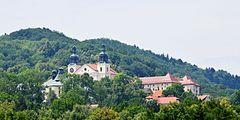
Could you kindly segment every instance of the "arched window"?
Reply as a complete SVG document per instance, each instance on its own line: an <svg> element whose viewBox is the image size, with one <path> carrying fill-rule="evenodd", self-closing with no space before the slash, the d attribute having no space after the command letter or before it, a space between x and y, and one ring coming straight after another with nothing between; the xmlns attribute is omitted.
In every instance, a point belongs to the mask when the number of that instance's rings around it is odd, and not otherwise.
<svg viewBox="0 0 240 120"><path fill-rule="evenodd" d="M59 92L59 96L61 93L61 89L62 88L58 87Z"/></svg>

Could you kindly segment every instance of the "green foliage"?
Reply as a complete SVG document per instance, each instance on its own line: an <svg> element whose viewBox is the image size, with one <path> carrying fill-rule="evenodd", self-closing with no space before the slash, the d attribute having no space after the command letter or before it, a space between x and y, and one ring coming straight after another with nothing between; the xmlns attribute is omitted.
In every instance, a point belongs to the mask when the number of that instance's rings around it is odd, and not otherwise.
<svg viewBox="0 0 240 120"><path fill-rule="evenodd" d="M9 73L2 73L0 77L9 80L13 84L5 88L11 87L9 89L4 91L3 88L0 97L0 119L20 119L33 120L37 119L42 120L63 119L64 120L89 119L99 119L108 120L113 119L130 120L134 119L138 120L153 119L171 119L169 120L188 119L192 120L201 119L217 119L221 120L230 119L236 119L240 118L240 105L232 104L225 98L213 99L210 101L204 102L200 101L190 92L183 92L180 97L181 99L181 103L175 103L167 105L158 105L155 100L146 102L145 99L146 95L142 92L141 83L140 81L124 74L117 75L113 80L106 78L100 81L94 81L86 74L81 76L75 75L68 76L70 80L64 80L64 89L61 98L55 99L49 105L40 103L37 98L22 97L24 95L28 96L32 94L28 89L32 87L22 86L20 90L19 87L14 94L7 91L15 88L18 84L23 82L21 77L25 78L26 82L32 82L34 85L39 82L41 77L33 79L31 76L26 77L24 72L16 75ZM179 89L183 87L174 85L170 90L176 91L174 92L168 92L176 94ZM99 107L92 107L88 104L99 104ZM91 96L94 101L88 100L89 96ZM42 93L38 93L40 97Z"/></svg>
<svg viewBox="0 0 240 120"><path fill-rule="evenodd" d="M6 119L7 120L13 119L15 104L16 103L10 102L1 102L0 105L0 119L2 120Z"/></svg>
<svg viewBox="0 0 240 120"><path fill-rule="evenodd" d="M23 29L12 33L8 35L4 35L0 37L0 71L3 70L16 73L21 72L22 69L31 68L37 69L43 71L50 71L58 67L66 66L68 63L68 58L70 54L70 50L73 45L77 47L79 55L81 59L81 64L95 62L97 61L97 56L99 53L102 44L105 44L113 66L117 71L121 71L131 76L139 76L137 77L145 76L164 75L168 72L174 73L174 75L181 77L185 75L188 75L195 79L201 86L203 92L208 93L214 96L228 96L235 92L231 89L236 89L240 88L240 76L234 76L222 70L216 72L212 67L204 70L188 63L184 62L180 59L175 59L163 54L159 55L152 52L140 49L136 46L131 46L121 43L117 41L106 39L96 39L84 41L81 42L71 38L67 37L61 33L44 28L31 28L27 29Z"/></svg>
<svg viewBox="0 0 240 120"><path fill-rule="evenodd" d="M236 91L231 97L231 102L235 104L240 104L240 90Z"/></svg>
<svg viewBox="0 0 240 120"><path fill-rule="evenodd" d="M37 70L29 70L27 69L18 74L16 74L5 72L0 72L0 102L9 101L13 101L15 102L18 109L20 110L27 109L31 109L35 110L39 108L40 107L43 100L43 96L41 91L43 82L44 81L47 79L48 73L49 72L41 72Z"/></svg>
<svg viewBox="0 0 240 120"><path fill-rule="evenodd" d="M120 118L119 119L119 114L113 110L108 108L98 108L92 112L88 118L90 120L119 120Z"/></svg>
<svg viewBox="0 0 240 120"><path fill-rule="evenodd" d="M185 103L190 104L193 102L198 102L198 98L191 92L183 92L181 96L180 95L180 100Z"/></svg>
<svg viewBox="0 0 240 120"><path fill-rule="evenodd" d="M123 109L124 107L132 105L143 105L144 103L144 99L146 95L141 88L141 84L138 80L134 82L133 80L132 82L132 78L124 74L120 73L112 80L105 78L103 80L99 81L97 81L94 85L95 90L97 98L96 97L97 103L101 106L110 106L114 108L115 110L119 111Z"/></svg>
<svg viewBox="0 0 240 120"><path fill-rule="evenodd" d="M16 112L13 119L18 120L37 120L38 116L36 112L32 110L25 110L17 112Z"/></svg>
<svg viewBox="0 0 240 120"><path fill-rule="evenodd" d="M95 92L93 88L94 83L93 82L93 78L92 78L87 74L85 74L81 76L77 75L72 75L68 76L69 80L62 81L64 82L63 91L63 93L61 98L64 99L71 99L73 103L83 104L86 103L90 104L96 101L92 98L95 98Z"/></svg>
<svg viewBox="0 0 240 120"><path fill-rule="evenodd" d="M147 101L146 104L147 108L150 110L155 111L153 112L158 112L159 110L159 104L158 106L157 101L153 100L149 100L151 101Z"/></svg>
<svg viewBox="0 0 240 120"><path fill-rule="evenodd" d="M220 119L224 120L229 119L237 119L237 114L234 110L230 103L227 99L228 98L224 98L222 99L216 100L212 100L203 104L203 109L204 109L203 113L206 119L217 119L221 120Z"/></svg>
<svg viewBox="0 0 240 120"><path fill-rule="evenodd" d="M144 120L151 119L148 115L148 113L147 112L144 112L136 114L134 118L132 119L137 120Z"/></svg>
<svg viewBox="0 0 240 120"><path fill-rule="evenodd" d="M75 105L73 109L74 110L70 112L70 118L68 118L74 120L78 119L79 120L86 119L92 111L92 109L90 107L81 105ZM65 118L65 115L64 116Z"/></svg>
<svg viewBox="0 0 240 120"><path fill-rule="evenodd" d="M215 96L230 96L236 89L240 88L239 76L234 76L222 70L216 72L212 67L204 70L188 63L184 62L180 59L177 60L166 55L158 55L148 51L142 50L135 46L130 46L113 40L103 39L98 39L83 41L81 42L67 37L61 33L44 28L44 29L36 28L38 29L27 29L14 32L9 35L0 36L0 119L21 119L32 120L36 119L43 120L61 119L65 120L88 119L103 119L107 120L114 119L128 120L135 119L139 120L152 119L171 119L169 120L184 119L196 120L203 119L240 119L240 110L239 99L240 93L238 90L231 98L232 105L227 98L222 98L214 99L206 102L200 101L190 92L184 92L182 85L174 85L166 89L163 93L166 96L172 95L180 98L182 102L166 105L159 105L154 101L145 101L146 95L142 89L141 81L136 78L142 76L164 75L168 72L174 73L175 76L181 77L184 75L189 75L198 82L201 86L203 93L209 93ZM66 68L71 47L74 45L78 48L78 54L81 59L81 64L96 62L102 44L105 44L112 63L112 67L116 70L123 73L118 74L114 79L104 78L100 81L95 81L87 74L81 76L73 75L66 76L67 79L61 80L64 84L62 93L60 98L55 98L53 94L49 103L43 103L42 84L48 79L51 70L60 67ZM97 108L91 107L92 104L99 104Z"/></svg>
<svg viewBox="0 0 240 120"><path fill-rule="evenodd" d="M172 84L172 85L168 87L164 90L163 91L163 95L166 96L174 96L180 98L181 94L182 95L184 91L184 86L180 84Z"/></svg>

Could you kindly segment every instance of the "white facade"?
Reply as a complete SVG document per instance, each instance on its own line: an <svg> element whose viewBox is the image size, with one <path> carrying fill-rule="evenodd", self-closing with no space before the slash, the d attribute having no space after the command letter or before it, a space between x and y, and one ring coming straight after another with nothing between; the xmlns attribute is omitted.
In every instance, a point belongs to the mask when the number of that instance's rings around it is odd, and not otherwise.
<svg viewBox="0 0 240 120"><path fill-rule="evenodd" d="M80 68L81 68L81 66L76 64L69 64L68 67L68 73L71 73L69 74L74 73Z"/></svg>
<svg viewBox="0 0 240 120"><path fill-rule="evenodd" d="M195 85L184 85L184 91L192 92L194 95L199 95L200 93L200 87Z"/></svg>
<svg viewBox="0 0 240 120"><path fill-rule="evenodd" d="M176 84L182 84L184 87L184 91L189 92L191 91L194 95L199 95L200 93L200 87L197 83L193 82L191 78L186 76L182 78L175 77L168 73L166 76L147 77L140 78L140 79L142 82L143 88L146 90L156 91L160 90L164 90L168 87L172 85L173 83Z"/></svg>
<svg viewBox="0 0 240 120"><path fill-rule="evenodd" d="M172 83L158 83L154 84L147 84L143 85L144 89L147 89L145 90L150 89L152 91L164 90L168 87L172 85Z"/></svg>
<svg viewBox="0 0 240 120"><path fill-rule="evenodd" d="M45 89L44 95L44 99L47 100L51 91L55 94L57 98L59 98L61 93L62 87L63 86L46 86Z"/></svg>
<svg viewBox="0 0 240 120"><path fill-rule="evenodd" d="M191 78L187 76L186 76L182 78L180 82L184 87L184 91L192 92L194 95L199 95L200 93L200 85L194 82L193 82Z"/></svg>
<svg viewBox="0 0 240 120"><path fill-rule="evenodd" d="M58 98L59 98L62 90L62 83L61 83L59 78L59 74L58 72L56 76L53 76L52 74L52 79L50 79L43 84L44 88L45 88L44 93L44 100L45 98L44 102L45 102L50 98L48 98L51 92L56 95L54 96Z"/></svg>
<svg viewBox="0 0 240 120"><path fill-rule="evenodd" d="M84 64L83 66L75 65L68 65L68 73L71 74L75 74L82 75L86 73L90 75L93 79L94 80L98 80L98 81L105 77L109 77L111 79L115 77L117 73L112 69L111 68L109 63L98 63L96 64ZM71 70L72 69L74 70Z"/></svg>

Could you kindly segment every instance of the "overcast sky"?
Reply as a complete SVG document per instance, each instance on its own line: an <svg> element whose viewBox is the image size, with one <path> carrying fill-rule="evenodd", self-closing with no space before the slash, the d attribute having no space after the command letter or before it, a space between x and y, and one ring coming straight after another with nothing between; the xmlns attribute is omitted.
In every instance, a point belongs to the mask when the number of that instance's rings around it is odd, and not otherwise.
<svg viewBox="0 0 240 120"><path fill-rule="evenodd" d="M213 67L217 69L223 69L240 76L240 0L0 0L0 34L9 33L23 28L36 27L45 27L62 32L68 36L80 40L105 37L118 40L131 45L135 44L141 48L151 50L157 53L168 53L169 55L197 65L203 68L208 67Z"/></svg>

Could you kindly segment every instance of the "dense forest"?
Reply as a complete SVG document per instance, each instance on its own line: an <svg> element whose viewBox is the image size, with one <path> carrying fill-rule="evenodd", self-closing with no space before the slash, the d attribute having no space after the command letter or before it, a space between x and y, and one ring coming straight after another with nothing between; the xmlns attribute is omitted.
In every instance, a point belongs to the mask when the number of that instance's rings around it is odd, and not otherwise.
<svg viewBox="0 0 240 120"><path fill-rule="evenodd" d="M16 73L2 72L0 74L0 119L4 119L9 120L13 119L20 120L51 120L55 119L62 120L80 120L84 119L91 120L137 120L158 119L177 120L188 119L192 120L201 119L216 119L220 120L233 119L240 119L240 91L236 92L231 98L216 98L206 102L198 100L192 93L184 92L183 86L177 84L175 89L171 85L171 88L164 91L164 95L171 95L176 94L180 99L181 103L172 103L168 105L158 105L156 101L146 101L145 98L148 95L142 90L141 82L137 78L133 78L123 73L118 74L114 79L104 78L100 81L94 81L87 73L81 76L75 75L69 75L64 74L60 77L65 79L67 76L70 80L62 79L63 86L63 90L60 98L56 98L54 94L50 94L47 102L43 102L43 98L41 84L48 77L48 73L37 70L31 70L29 69L17 74ZM174 89L175 93L170 90Z"/></svg>
<svg viewBox="0 0 240 120"><path fill-rule="evenodd" d="M0 36L0 70L15 73L19 73L26 69L35 69L44 72L48 72L59 67L66 68L71 49L74 44L77 48L81 60L81 64L96 62L102 44L105 44L112 63L112 67L119 72L127 73L127 75L140 77L145 76L164 75L169 72L176 76L180 77L187 75L193 78L196 82L200 84L203 93L208 93L214 96L230 96L235 90L240 88L240 77L232 75L225 71L221 70L217 71L213 68L202 69L196 66L186 62L180 59L176 59L163 54L156 54L148 50L139 49L137 46L132 46L121 43L115 40L104 39L106 38L80 41L66 37L64 34L44 28L33 28L29 29L25 29Z"/></svg>
<svg viewBox="0 0 240 120"><path fill-rule="evenodd" d="M127 45L115 40L105 39L105 38L80 41L65 36L64 34L44 28L34 28L21 30L8 34L0 36L0 119L27 119L31 120L36 119L42 120L49 119L91 119L95 120L100 119L106 119L104 120L115 119L127 120L134 119L142 120L151 119L236 119L240 118L240 92L236 89L240 89L240 77L231 74L222 70L217 71L212 68L203 69L179 59L176 59L163 54L156 54L148 50L143 50L136 46ZM61 76L72 80L62 79L63 89L61 96L57 100L53 93L49 98L45 104L43 101L42 84L49 79L52 70L61 68L66 69L72 46L76 46L78 50L77 52L81 60L81 64L96 62L103 43L105 45L113 68L120 73L113 79L105 78L100 81L95 81L87 74L80 76L74 75L69 77L66 72ZM177 92L176 96L180 98L181 103L173 103L167 106L159 105L154 101L145 101L147 95L142 89L141 82L136 77L148 76L163 75L169 72L176 76L181 77L188 75L201 85L202 93L207 93L215 97L207 102L200 101L193 94L186 92ZM171 88L164 91L164 95L171 94ZM183 91L180 85L180 91ZM91 105L96 105L97 103L98 107Z"/></svg>

